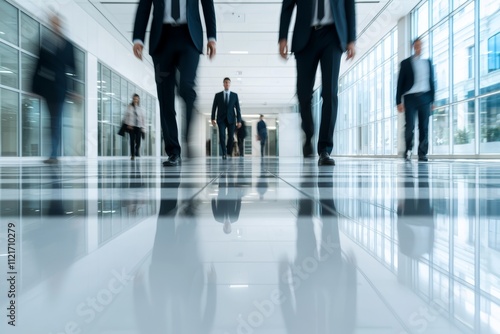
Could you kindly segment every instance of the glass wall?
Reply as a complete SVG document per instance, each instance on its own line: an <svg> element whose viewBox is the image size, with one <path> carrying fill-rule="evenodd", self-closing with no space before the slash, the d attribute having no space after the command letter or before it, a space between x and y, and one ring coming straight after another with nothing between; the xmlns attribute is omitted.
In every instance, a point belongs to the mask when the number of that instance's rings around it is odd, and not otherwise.
<svg viewBox="0 0 500 334"><path fill-rule="evenodd" d="M335 145L334 154L357 155L393 155L397 153L396 132L397 120L394 105L395 88L397 83L397 29L395 28L385 36L374 48L366 54L341 77L339 83L339 110L334 138Z"/></svg>
<svg viewBox="0 0 500 334"><path fill-rule="evenodd" d="M98 156L126 156L130 155L129 142L128 133L123 137L117 135L126 111L127 105L131 103L133 93L140 95L141 105L145 112L146 133L145 138L141 142L141 154L144 156L154 156L156 135L155 129L156 119L156 111L155 113L156 100L153 96L144 91L131 82L122 77L103 64L98 63L98 82L97 82L98 94Z"/></svg>
<svg viewBox="0 0 500 334"><path fill-rule="evenodd" d="M408 42L420 35L423 41L423 56L433 60L436 82L436 99L429 132L430 153L436 155L500 155L500 0L424 0L410 14L412 27ZM339 79L339 113L335 136L335 153L346 155L396 155L397 126L395 117L394 96L399 66L397 62L397 30L394 29L366 54Z"/></svg>
<svg viewBox="0 0 500 334"><path fill-rule="evenodd" d="M432 154L448 155L500 154L500 76L500 40L500 2L493 0L425 0L412 13L412 38L423 35L428 43L429 57L433 60L437 87L435 109L430 123L430 150ZM426 20L433 23L427 27L421 23ZM428 17L423 20L422 13Z"/></svg>
<svg viewBox="0 0 500 334"><path fill-rule="evenodd" d="M39 97L31 93L31 80L35 70L41 38L53 32L28 15L4 0L0 0L0 10L2 17L0 25L0 157L48 156L50 152L50 121L46 104ZM85 152L84 141L85 137L84 104L67 101L63 113L62 156L83 156ZM83 97L85 93L85 53L76 47L75 51L76 65L76 75L68 77L76 93Z"/></svg>

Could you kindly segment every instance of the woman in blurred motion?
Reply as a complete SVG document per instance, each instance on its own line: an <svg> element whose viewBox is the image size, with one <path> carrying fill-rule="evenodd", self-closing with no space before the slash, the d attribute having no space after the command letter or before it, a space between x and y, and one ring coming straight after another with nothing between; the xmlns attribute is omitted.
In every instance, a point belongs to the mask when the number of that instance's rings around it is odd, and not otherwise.
<svg viewBox="0 0 500 334"><path fill-rule="evenodd" d="M130 144L131 160L135 160L135 157L140 157L140 152L141 138L145 138L145 130L144 113L142 108L140 105L140 98L138 94L134 94L132 101L128 106L123 123L127 125L127 130L129 134L130 138Z"/></svg>

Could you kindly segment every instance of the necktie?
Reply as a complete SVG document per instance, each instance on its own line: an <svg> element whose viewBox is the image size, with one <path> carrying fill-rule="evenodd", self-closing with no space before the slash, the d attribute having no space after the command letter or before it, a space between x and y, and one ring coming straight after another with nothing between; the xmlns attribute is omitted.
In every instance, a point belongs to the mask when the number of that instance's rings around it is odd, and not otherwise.
<svg viewBox="0 0 500 334"><path fill-rule="evenodd" d="M171 0L171 14L172 18L176 21L180 18L180 0Z"/></svg>
<svg viewBox="0 0 500 334"><path fill-rule="evenodd" d="M321 21L323 19L324 15L324 1L326 0L317 0L318 2L318 8L317 17L318 21Z"/></svg>
<svg viewBox="0 0 500 334"><path fill-rule="evenodd" d="M228 96L229 94L225 92L224 94L225 98L225 103L227 106L229 98Z"/></svg>

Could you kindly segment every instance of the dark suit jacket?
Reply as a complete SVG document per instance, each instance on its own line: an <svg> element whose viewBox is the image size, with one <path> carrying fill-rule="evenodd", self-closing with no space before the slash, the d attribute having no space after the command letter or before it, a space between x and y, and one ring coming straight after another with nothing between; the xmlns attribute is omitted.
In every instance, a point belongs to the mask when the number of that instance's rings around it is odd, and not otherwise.
<svg viewBox="0 0 500 334"><path fill-rule="evenodd" d="M144 41L147 27L152 5L153 5L153 18L151 28L149 43L149 53L152 55L157 49L161 37L165 7L165 0L140 0L139 4L137 9L133 35L133 40L139 40ZM187 0L187 22L189 31L193 42L201 54L203 47L203 32L199 10L199 0ZM216 39L216 18L213 0L201 0L207 33L207 38L212 38Z"/></svg>
<svg viewBox="0 0 500 334"><path fill-rule="evenodd" d="M291 52L299 52L306 47L310 35L312 31L311 26L311 22L313 14L313 7L317 1L307 0L283 0L280 22L279 35L279 39L287 39L289 27L294 7L297 6L297 12L291 47ZM330 0L332 13L342 50L346 50L348 44L356 39L355 0Z"/></svg>
<svg viewBox="0 0 500 334"><path fill-rule="evenodd" d="M414 73L411 59L413 57L409 57L401 62L399 75L397 84L396 101L396 105L401 105L402 97L405 93L411 89L414 83ZM431 104L434 100L435 92L434 73L432 63L429 59L429 74L430 96L431 98L429 102Z"/></svg>
<svg viewBox="0 0 500 334"><path fill-rule="evenodd" d="M227 118L229 124L235 123L235 120L241 123L241 113L240 109L238 96L236 93L230 92L229 101L226 106L224 100L224 92L220 92L215 94L212 110L211 117L212 120L217 120L217 122L223 122ZM214 117L217 109L217 118ZM236 109L236 115L234 114Z"/></svg>
<svg viewBox="0 0 500 334"><path fill-rule="evenodd" d="M56 102L60 103L64 102L68 89L68 83L69 79L66 73L75 73L74 47L71 42L63 38L59 46L55 44L55 36L42 40L42 45L40 49L39 57L32 84L32 91L37 94L43 97L50 103Z"/></svg>

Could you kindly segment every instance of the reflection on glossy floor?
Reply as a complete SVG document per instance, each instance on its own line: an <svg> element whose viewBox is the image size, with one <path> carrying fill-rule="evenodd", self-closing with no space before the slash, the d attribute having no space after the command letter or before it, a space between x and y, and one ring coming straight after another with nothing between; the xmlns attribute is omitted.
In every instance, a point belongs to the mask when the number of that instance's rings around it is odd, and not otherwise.
<svg viewBox="0 0 500 334"><path fill-rule="evenodd" d="M0 245L0 267L4 277L14 277L16 299L5 297L13 285L4 278L0 282L1 333L103 333L247 334L254 333L290 334L329 333L500 333L500 161L438 161L427 163L406 163L400 160L338 159L336 167L318 167L315 160L305 161L293 158L194 159L185 161L181 167L167 169L160 167L160 160L142 158L138 161L106 160L64 163L54 167L34 162L0 163ZM15 242L15 263L8 263L8 242ZM8 324L11 302L15 303L15 327ZM8 230L16 235L9 239Z"/></svg>

